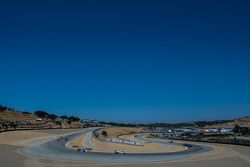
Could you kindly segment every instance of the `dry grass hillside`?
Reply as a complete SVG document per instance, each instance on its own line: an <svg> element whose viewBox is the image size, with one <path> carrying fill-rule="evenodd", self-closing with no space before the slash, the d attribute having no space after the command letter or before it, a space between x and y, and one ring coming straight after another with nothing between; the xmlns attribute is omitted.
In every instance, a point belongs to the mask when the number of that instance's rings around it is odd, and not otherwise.
<svg viewBox="0 0 250 167"><path fill-rule="evenodd" d="M105 130L107 133L107 137L110 138L115 138L120 135L127 134L132 134L141 133L144 131L138 128L126 127L107 127L109 128L101 129L96 133L102 134L102 130L103 131Z"/></svg>
<svg viewBox="0 0 250 167"><path fill-rule="evenodd" d="M204 128L234 128L236 124L237 125L244 127L250 127L250 116L247 117L243 117L238 119L233 120L229 122L217 124L207 126Z"/></svg>
<svg viewBox="0 0 250 167"><path fill-rule="evenodd" d="M1 111L0 114L0 118L2 121L6 120L4 121L14 122L23 121L33 123L35 123L38 118L39 117L34 116L36 115L30 114L26 114L21 112L11 111L13 110L10 110L6 111Z"/></svg>
<svg viewBox="0 0 250 167"><path fill-rule="evenodd" d="M35 115L30 113L24 112L19 112L12 110L9 109L5 110L0 110L0 132L3 131L13 130L18 129L34 129L53 128L80 128L84 127L84 124L79 121L71 121L63 120L58 121L49 119L50 118L42 118L42 119Z"/></svg>

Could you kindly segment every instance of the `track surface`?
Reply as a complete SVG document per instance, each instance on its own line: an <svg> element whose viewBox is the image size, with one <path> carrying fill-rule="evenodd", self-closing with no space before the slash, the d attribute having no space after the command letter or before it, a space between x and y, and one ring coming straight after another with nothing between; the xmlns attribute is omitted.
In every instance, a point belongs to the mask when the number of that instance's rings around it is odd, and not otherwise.
<svg viewBox="0 0 250 167"><path fill-rule="evenodd" d="M65 160L71 160L88 162L103 163L130 163L153 162L166 161L173 160L182 159L191 154L195 154L210 151L213 149L211 147L198 145L194 145L186 150L173 153L132 153L124 155L116 155L113 153L100 153L94 152L82 153L75 151L77 150L70 149L65 146L68 141L61 140L59 143L55 138L54 140L41 141L40 143L35 146L22 149L23 153L31 155L50 159ZM86 130L69 135L64 136L71 140L81 135L85 135L86 137L84 143L87 147L93 147L91 143L92 133L96 128L92 128L94 129ZM166 147L170 145L168 144L170 143L158 140L154 141ZM143 135L138 135L139 139L144 139Z"/></svg>

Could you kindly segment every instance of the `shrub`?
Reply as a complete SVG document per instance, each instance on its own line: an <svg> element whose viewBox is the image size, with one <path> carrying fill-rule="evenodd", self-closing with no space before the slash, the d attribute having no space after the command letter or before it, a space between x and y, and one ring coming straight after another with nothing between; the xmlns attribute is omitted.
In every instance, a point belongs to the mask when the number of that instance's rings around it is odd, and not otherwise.
<svg viewBox="0 0 250 167"><path fill-rule="evenodd" d="M35 111L34 114L39 117L43 118L48 116L49 114L47 112L41 111Z"/></svg>
<svg viewBox="0 0 250 167"><path fill-rule="evenodd" d="M101 135L107 137L107 133L104 129L101 134L103 134Z"/></svg>

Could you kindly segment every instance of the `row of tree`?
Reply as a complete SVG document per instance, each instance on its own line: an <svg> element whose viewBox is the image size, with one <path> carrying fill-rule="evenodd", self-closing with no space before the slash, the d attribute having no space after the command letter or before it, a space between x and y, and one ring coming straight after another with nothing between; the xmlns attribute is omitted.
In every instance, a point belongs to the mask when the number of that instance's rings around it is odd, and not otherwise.
<svg viewBox="0 0 250 167"><path fill-rule="evenodd" d="M4 111L13 110L14 110L14 109L4 106L0 105L0 112Z"/></svg>
<svg viewBox="0 0 250 167"><path fill-rule="evenodd" d="M250 129L247 127L242 127L238 125L236 125L233 130L235 134L239 134L244 135L242 136L249 135L250 133Z"/></svg>
<svg viewBox="0 0 250 167"><path fill-rule="evenodd" d="M75 121L80 121L80 118L78 117L73 116L69 116L69 117L65 115L59 116L58 116L54 114L50 114L44 111L42 111L38 110L40 111L35 111L34 114L39 117L42 118L48 118L52 120L55 120L59 118L62 120Z"/></svg>

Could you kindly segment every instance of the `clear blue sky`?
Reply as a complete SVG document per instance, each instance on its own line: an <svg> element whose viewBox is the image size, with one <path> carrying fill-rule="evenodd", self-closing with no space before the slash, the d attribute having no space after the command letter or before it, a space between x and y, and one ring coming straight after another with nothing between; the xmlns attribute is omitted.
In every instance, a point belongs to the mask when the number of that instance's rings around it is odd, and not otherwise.
<svg viewBox="0 0 250 167"><path fill-rule="evenodd" d="M126 122L170 122L198 120L225 119L250 115L250 1L221 1L217 0L193 1L166 1L148 0L104 1L100 0L78 1L14 1L0 2L0 72L1 76L0 89L0 103L26 111L34 111L39 109L58 114L76 115L80 117L107 121Z"/></svg>

